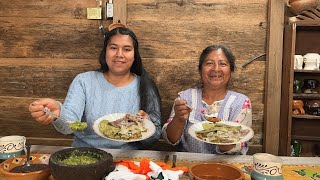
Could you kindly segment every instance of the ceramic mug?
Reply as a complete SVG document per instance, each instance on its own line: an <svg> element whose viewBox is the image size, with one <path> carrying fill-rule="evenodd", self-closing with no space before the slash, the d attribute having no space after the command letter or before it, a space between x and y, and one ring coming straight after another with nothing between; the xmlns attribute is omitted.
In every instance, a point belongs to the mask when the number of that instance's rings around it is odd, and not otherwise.
<svg viewBox="0 0 320 180"><path fill-rule="evenodd" d="M23 155L25 154L24 147L25 149L26 138L23 136L14 135L10 136L5 136L0 138L0 159L7 159L21 155Z"/></svg>
<svg viewBox="0 0 320 180"><path fill-rule="evenodd" d="M302 55L294 55L294 69L302 70L303 68L303 66L304 60Z"/></svg>
<svg viewBox="0 0 320 180"><path fill-rule="evenodd" d="M259 180L265 179L282 180L284 179L282 173L282 168L283 160L280 158L274 155L266 153L257 153L253 155L253 171L251 175L252 179Z"/></svg>
<svg viewBox="0 0 320 180"><path fill-rule="evenodd" d="M307 54L303 56L304 66L305 64L304 69L307 70L317 70L319 69L320 61L320 55L317 53L307 53Z"/></svg>

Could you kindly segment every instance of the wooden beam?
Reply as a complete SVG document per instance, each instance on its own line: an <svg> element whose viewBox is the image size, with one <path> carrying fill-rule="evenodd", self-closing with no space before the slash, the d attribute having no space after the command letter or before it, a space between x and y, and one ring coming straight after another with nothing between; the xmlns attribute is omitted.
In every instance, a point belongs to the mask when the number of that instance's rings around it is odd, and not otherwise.
<svg viewBox="0 0 320 180"><path fill-rule="evenodd" d="M115 0L113 1L114 5L114 12L113 23L116 23L120 21L122 24L126 25L127 21L127 0Z"/></svg>
<svg viewBox="0 0 320 180"><path fill-rule="evenodd" d="M284 1L274 0L268 0L268 20L267 43L266 69L265 94L265 99L264 122L264 144L265 152L277 155L279 147L279 133L280 113L281 91L282 58L283 40L284 18Z"/></svg>
<svg viewBox="0 0 320 180"><path fill-rule="evenodd" d="M279 134L279 141L282 143L279 143L279 155L283 155L285 156L289 155L291 141L292 121L292 112L293 88L293 77L292 77L294 66L292 59L294 59L295 50L296 34L296 26L294 22L290 24L285 26L284 31L283 59L282 70L283 70L282 77L282 85L281 106L281 110L280 108L281 113L280 128L281 130Z"/></svg>

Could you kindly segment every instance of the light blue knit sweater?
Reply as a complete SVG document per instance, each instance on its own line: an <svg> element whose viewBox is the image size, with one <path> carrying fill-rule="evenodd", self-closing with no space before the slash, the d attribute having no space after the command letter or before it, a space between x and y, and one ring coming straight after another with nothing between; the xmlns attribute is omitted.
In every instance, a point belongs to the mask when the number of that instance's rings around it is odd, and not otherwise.
<svg viewBox="0 0 320 180"><path fill-rule="evenodd" d="M88 123L88 128L83 132L74 132L69 128L67 123L59 119L52 122L56 130L64 134L69 134L74 133L73 147L86 147L88 146L101 148L134 149L142 149L142 144L147 147L149 146L160 137L160 129L156 128L156 133L150 138L144 141L131 143L118 142L102 138L93 131L92 126L95 120L105 115L115 113L129 113L136 114L139 110L140 99L138 91L140 77L136 75L133 81L129 85L122 87L117 87L113 85L106 80L101 72L93 71L78 74L70 86L67 96L61 108L61 115L70 120L80 120ZM160 121L160 119L152 121Z"/></svg>

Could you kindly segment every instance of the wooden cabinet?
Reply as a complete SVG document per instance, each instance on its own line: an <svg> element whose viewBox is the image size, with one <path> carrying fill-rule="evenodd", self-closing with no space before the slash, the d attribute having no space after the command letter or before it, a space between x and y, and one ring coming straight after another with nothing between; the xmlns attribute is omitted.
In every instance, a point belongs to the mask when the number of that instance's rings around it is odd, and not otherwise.
<svg viewBox="0 0 320 180"><path fill-rule="evenodd" d="M301 100L305 103L311 100L320 100L320 88L318 88L318 93L311 94L303 93L294 93L293 85L294 79L298 79L302 80L309 79L316 79L320 84L320 70L294 70L294 55L304 55L308 53L320 53L320 5L318 7L295 17L288 18L289 20L285 26L284 33L283 63L281 100L281 110L279 150L279 155L289 156L291 152L291 141L295 139L301 142L302 146L302 151L301 156L313 156L319 153L318 150L320 143L320 116L310 115L311 114L299 115L293 115L292 108L293 100Z"/></svg>

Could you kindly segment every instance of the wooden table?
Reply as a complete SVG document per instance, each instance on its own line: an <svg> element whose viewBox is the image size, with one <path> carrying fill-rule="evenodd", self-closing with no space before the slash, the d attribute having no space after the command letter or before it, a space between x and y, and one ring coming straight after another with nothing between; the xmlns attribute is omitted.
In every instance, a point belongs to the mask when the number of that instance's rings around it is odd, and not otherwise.
<svg viewBox="0 0 320 180"><path fill-rule="evenodd" d="M232 164L238 167L244 171L246 175L246 179L250 179L249 171L251 167L252 169L253 156L249 155L227 155L205 154L196 153L178 152L153 151L145 150L132 150L110 149L103 149L113 155L115 161L124 159L128 159L138 161L144 158L148 158L154 161L163 161L166 155L169 155L170 159L169 158L168 164L172 163L172 156L177 154L177 166L190 166L197 163L202 162L222 162ZM301 180L306 179L310 179L310 177L299 175L298 170L304 170L313 171L320 176L320 157L284 157L280 157L283 161L283 174L286 179L297 179ZM30 152L45 153L51 154L57 151L69 147L53 146L49 146L33 145ZM188 179L185 175L182 179Z"/></svg>

